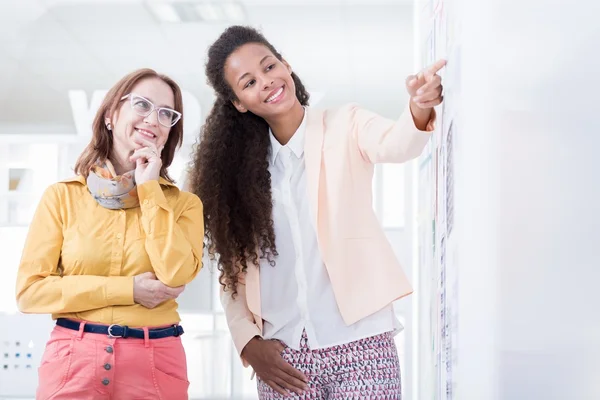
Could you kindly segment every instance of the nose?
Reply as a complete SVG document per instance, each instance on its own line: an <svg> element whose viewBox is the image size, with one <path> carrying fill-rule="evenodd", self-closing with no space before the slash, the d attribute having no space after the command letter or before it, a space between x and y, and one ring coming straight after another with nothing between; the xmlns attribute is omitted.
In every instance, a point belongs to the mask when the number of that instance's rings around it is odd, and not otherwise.
<svg viewBox="0 0 600 400"><path fill-rule="evenodd" d="M144 122L150 125L155 126L157 125L158 121L158 110L154 109L156 110L152 110L152 111L148 116L144 117Z"/></svg>
<svg viewBox="0 0 600 400"><path fill-rule="evenodd" d="M262 78L263 85L263 89L268 89L273 85L274 81L271 77L266 76Z"/></svg>

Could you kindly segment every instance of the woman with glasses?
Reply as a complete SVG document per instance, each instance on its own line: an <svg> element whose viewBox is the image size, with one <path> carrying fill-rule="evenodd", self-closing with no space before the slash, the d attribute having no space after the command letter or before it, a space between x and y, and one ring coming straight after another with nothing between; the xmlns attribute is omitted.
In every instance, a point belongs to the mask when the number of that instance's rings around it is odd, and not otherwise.
<svg viewBox="0 0 600 400"><path fill-rule="evenodd" d="M149 69L142 69L125 76L107 94L95 117L92 140L80 156L75 166L77 176L52 185L44 193L33 218L23 252L17 279L17 298L19 309L25 313L50 313L57 322L45 349L39 369L38 399L157 399L172 400L187 399L188 384L185 355L180 336L183 332L175 300L201 268L203 237L203 205L196 195L180 191L169 176L167 170L183 137L181 88L172 80Z"/></svg>

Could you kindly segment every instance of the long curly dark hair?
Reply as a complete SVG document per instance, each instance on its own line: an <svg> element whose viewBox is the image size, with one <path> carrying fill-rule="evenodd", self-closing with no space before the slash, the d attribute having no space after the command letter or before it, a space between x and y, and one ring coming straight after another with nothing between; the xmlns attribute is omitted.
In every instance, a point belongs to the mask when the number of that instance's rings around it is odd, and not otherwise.
<svg viewBox="0 0 600 400"><path fill-rule="evenodd" d="M274 258L277 254L272 216L271 177L268 171L270 149L269 126L264 119L250 112L240 113L231 102L237 98L225 79L224 67L229 56L242 45L256 43L264 45L281 61L282 57L260 32L250 27L232 26L225 30L209 49L206 70L208 82L216 92L217 98L204 124L194 153L190 181L190 189L201 198L204 206L206 239L210 256L218 261L219 281L225 290L231 290L234 297L237 292L238 275L252 263L258 267L260 258L266 259L274 266ZM297 98L302 105L308 105L309 95L298 76L292 73Z"/></svg>

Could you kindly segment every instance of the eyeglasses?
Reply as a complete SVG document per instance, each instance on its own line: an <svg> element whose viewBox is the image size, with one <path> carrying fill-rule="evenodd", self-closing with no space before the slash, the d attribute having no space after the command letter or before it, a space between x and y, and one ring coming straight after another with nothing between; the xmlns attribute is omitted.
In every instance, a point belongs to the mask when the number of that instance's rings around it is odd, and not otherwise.
<svg viewBox="0 0 600 400"><path fill-rule="evenodd" d="M169 128L173 126L181 119L182 115L181 113L172 109L163 107L157 107L149 100L141 96L131 93L122 97L121 100L130 99L130 105L133 111L140 116L147 117L156 109L158 117L158 122L162 125Z"/></svg>

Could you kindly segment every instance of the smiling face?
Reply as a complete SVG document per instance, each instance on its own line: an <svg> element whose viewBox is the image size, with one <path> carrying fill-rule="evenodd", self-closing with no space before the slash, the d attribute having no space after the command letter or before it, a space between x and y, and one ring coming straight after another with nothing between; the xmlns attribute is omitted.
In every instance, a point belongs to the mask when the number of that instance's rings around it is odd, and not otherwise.
<svg viewBox="0 0 600 400"><path fill-rule="evenodd" d="M232 102L240 112L249 111L267 120L271 119L289 112L297 102L295 85L291 73L291 67L283 60L279 60L266 46L256 43L247 43L235 50L227 59L224 70L225 79L237 98Z"/></svg>
<svg viewBox="0 0 600 400"><path fill-rule="evenodd" d="M131 89L130 96L124 99L112 118L107 118L106 122L112 123L113 141L113 153L130 154L139 148L144 147L142 139L150 141L159 149L163 147L167 141L171 128L161 125L158 120L158 110L154 110L148 115L144 117L133 109L143 106L138 96L150 101L157 108L162 107L174 109L174 93L170 86L159 78L153 77L141 80Z"/></svg>

